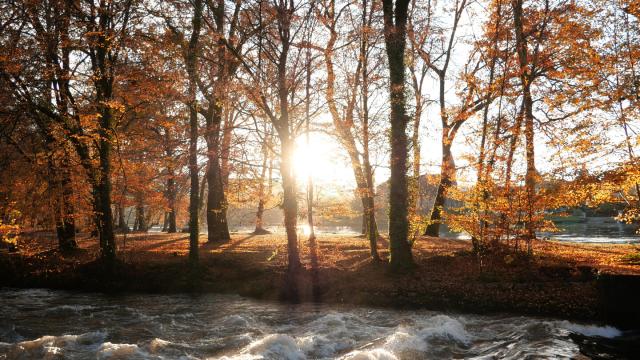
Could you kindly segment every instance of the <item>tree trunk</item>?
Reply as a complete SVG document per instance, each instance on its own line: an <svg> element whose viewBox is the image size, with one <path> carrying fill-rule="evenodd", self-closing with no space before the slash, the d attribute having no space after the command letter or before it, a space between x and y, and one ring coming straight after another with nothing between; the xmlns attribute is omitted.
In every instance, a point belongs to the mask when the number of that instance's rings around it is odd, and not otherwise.
<svg viewBox="0 0 640 360"><path fill-rule="evenodd" d="M414 91L416 91L415 98L416 103L415 107L415 111L413 119L413 129L411 139L411 144L413 153L412 160L412 174L410 188L410 201L409 206L410 216L415 219L419 219L418 215L422 206L422 191L420 178L421 174L421 164L420 143L419 134L422 110L421 90L421 86L418 85L414 75ZM409 234L412 236L415 234Z"/></svg>
<svg viewBox="0 0 640 360"><path fill-rule="evenodd" d="M351 92L344 111L340 114L335 97L336 92L335 85L336 79L333 61L334 47L338 37L336 26L335 1L331 1L327 6L327 13L331 20L325 24L330 33L324 53L325 64L327 74L326 99L339 142L348 153L357 187L356 191L363 205L362 224L362 233L369 238L372 257L378 260L377 247L377 228L372 203L373 191L366 180L362 162L369 161L368 142L368 112L367 95L368 87L367 58L366 54L368 49L367 35L365 33L360 44L360 51L355 73L355 77L350 85ZM355 138L352 131L354 126L354 114L360 81L362 79L363 86L361 94L363 101L364 110L363 129L364 159L361 161ZM367 26L367 0L363 1L362 23L363 29Z"/></svg>
<svg viewBox="0 0 640 360"><path fill-rule="evenodd" d="M451 151L451 147L443 141L442 156L441 175L434 202L429 224L425 232L427 236L439 237L440 225L442 222L442 217L446 201L447 191L455 182L455 165Z"/></svg>
<svg viewBox="0 0 640 360"><path fill-rule="evenodd" d="M228 183L231 170L230 162L232 141L233 136L234 120L234 115L229 109L225 118L222 134L222 145L220 149L221 179L222 179L223 189L226 192L228 188Z"/></svg>
<svg viewBox="0 0 640 360"><path fill-rule="evenodd" d="M52 167L53 171L59 173L53 177L58 179L56 186L58 189L55 202L55 225L59 248L62 251L69 251L77 248L77 243L75 237L76 229L74 215L74 208L72 200L73 194L73 186L66 152L65 151L59 170Z"/></svg>
<svg viewBox="0 0 640 360"><path fill-rule="evenodd" d="M396 0L395 9L393 0L383 0L384 24L384 32L390 79L390 101L391 143L390 166L391 173L389 183L389 228L390 250L390 264L393 271L401 271L413 267L411 248L408 238L408 198L407 166L408 144L406 130L408 119L406 112L405 79L405 71L404 54L406 42L406 26L408 7L408 0Z"/></svg>
<svg viewBox="0 0 640 360"><path fill-rule="evenodd" d="M289 104L290 88L287 66L290 47L292 43L290 29L292 18L295 11L292 3L281 2L278 9L279 14L278 23L280 29L279 33L282 47L277 59L277 86L279 105L279 117L271 116L272 122L277 130L281 146L281 161L280 170L282 178L284 223L287 236L288 264L287 296L291 299L297 300L299 295L295 275L301 267L297 234L297 213L298 209L296 180L294 171L295 131L292 126Z"/></svg>
<svg viewBox="0 0 640 360"><path fill-rule="evenodd" d="M214 106L207 118L207 131L206 138L208 149L207 155L208 159L208 170L206 175L208 184L207 205L207 214L206 212L208 235L208 242L225 241L230 240L230 236L226 216L227 206L224 191L224 187L220 159L220 139L222 119L222 108L217 105L211 105ZM223 100L215 99L209 104L217 104Z"/></svg>
<svg viewBox="0 0 640 360"><path fill-rule="evenodd" d="M223 181L220 166L215 161L220 159L214 159L214 163L210 163L207 174L208 182L207 205L207 217L208 242L225 241L230 240L230 236L226 216L227 206L224 191Z"/></svg>
<svg viewBox="0 0 640 360"><path fill-rule="evenodd" d="M168 221L169 213L167 210L163 215L162 230L160 231L165 232L167 232L168 226Z"/></svg>
<svg viewBox="0 0 640 360"><path fill-rule="evenodd" d="M125 216L124 214L125 210L123 206L120 203L116 204L117 219L118 219L116 228L118 232L127 233L129 229L127 224L125 220Z"/></svg>
<svg viewBox="0 0 640 360"><path fill-rule="evenodd" d="M311 75L311 54L310 49L306 49L306 68L305 101L306 145L308 149L310 143L310 105ZM314 198L312 173L310 171L307 175L307 217L309 229L309 235L308 239L311 245L314 246L316 237L315 233L313 215L313 202ZM310 41L309 37L307 40Z"/></svg>
<svg viewBox="0 0 640 360"><path fill-rule="evenodd" d="M534 132L533 99L531 93L531 84L533 80L532 71L529 66L527 42L524 32L523 17L523 5L522 0L513 0L512 4L514 20L514 25L516 37L516 46L520 68L519 72L522 89L524 113L525 131L525 146L527 170L526 169L525 183L527 198L527 209L526 234L529 255L532 251L531 242L535 237L535 230L534 217L536 176L534 144Z"/></svg>
<svg viewBox="0 0 640 360"><path fill-rule="evenodd" d="M144 209L144 205L141 198L137 201L136 208L136 220L137 228L134 230L141 232L147 232L148 230L148 226L145 215Z"/></svg>
<svg viewBox="0 0 640 360"><path fill-rule="evenodd" d="M266 229L264 229L263 224L263 218L264 214L265 202L263 198L260 198L258 204L256 215L255 228L253 233L257 235L267 234L268 233Z"/></svg>
<svg viewBox="0 0 640 360"><path fill-rule="evenodd" d="M265 184L267 173L267 166L268 168L269 183L271 179L272 164L270 160L268 142L270 138L266 131L262 146L262 166L259 181L260 181L258 191L258 205L256 213L255 229L253 234L260 235L271 233L264 228L263 221L266 199L268 195L266 193ZM271 190L270 185L269 187L269 193Z"/></svg>
<svg viewBox="0 0 640 360"><path fill-rule="evenodd" d="M167 181L167 194L169 210L167 214L167 226L166 231L169 233L174 233L177 231L176 220L176 186L174 176L172 168L170 171L169 178Z"/></svg>
<svg viewBox="0 0 640 360"><path fill-rule="evenodd" d="M189 128L189 146L188 157L190 181L189 221L189 259L192 264L198 263L198 249L199 227L199 183L197 157L198 123L195 97L193 96L189 111L190 115Z"/></svg>
<svg viewBox="0 0 640 360"><path fill-rule="evenodd" d="M116 259L116 248L113 225L113 220L111 198L112 187L111 180L111 158L112 136L112 110L104 105L101 110L101 121L99 147L99 166L96 187L94 191L94 205L96 212L96 222L101 248L101 257L111 266ZM105 84L101 84L108 89L101 89L105 93L110 93L110 86ZM110 99L111 95L104 97Z"/></svg>
<svg viewBox="0 0 640 360"><path fill-rule="evenodd" d="M298 207L296 195L296 181L293 169L293 153L295 144L293 139L286 138L281 140L282 146L282 157L281 168L283 184L283 205L285 229L287 236L288 260L288 267L289 271L294 272L301 267L298 245L297 232L297 215Z"/></svg>
<svg viewBox="0 0 640 360"><path fill-rule="evenodd" d="M363 0L362 5L363 9L362 14L362 21L363 33L360 52L362 57L362 89L361 93L362 103L362 129L363 151L362 156L364 176L367 187L367 198L366 205L363 209L367 228L365 232L370 244L370 254L373 260L379 260L380 258L377 249L377 241L379 236L375 212L375 188L370 160L369 143L369 87L368 56L369 44L368 37L369 32L367 31L371 24L373 17L373 2L371 10L367 18L367 0Z"/></svg>
<svg viewBox="0 0 640 360"><path fill-rule="evenodd" d="M198 263L199 229L199 182L197 157L198 125L198 105L196 96L197 76L197 63L198 43L200 34L202 18L203 4L202 0L194 0L193 4L192 31L187 50L185 53L185 64L189 79L188 89L189 103L189 139L188 162L190 181L189 224L189 259L192 266Z"/></svg>

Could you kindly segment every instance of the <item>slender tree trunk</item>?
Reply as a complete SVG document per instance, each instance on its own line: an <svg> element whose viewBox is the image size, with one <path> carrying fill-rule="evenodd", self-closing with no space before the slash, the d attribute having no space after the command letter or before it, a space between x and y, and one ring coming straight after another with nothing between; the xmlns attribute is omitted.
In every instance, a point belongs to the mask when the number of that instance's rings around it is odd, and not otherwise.
<svg viewBox="0 0 640 360"><path fill-rule="evenodd" d="M365 116L363 134L363 141L365 149L362 162L356 145L356 141L352 132L354 125L354 114L360 81L363 81L362 94L365 108L368 107L366 95L368 88L368 74L364 66L366 66L368 46L367 34L363 34L363 38L360 44L360 53L358 59L354 78L350 85L351 91L347 104L343 112L339 112L335 96L335 85L336 79L333 61L334 47L338 37L336 26L335 0L325 4L328 18L325 24L330 33L324 53L325 64L327 73L326 99L339 142L345 149L349 156L357 187L357 193L363 205L362 226L362 233L369 237L372 257L378 260L377 249L377 239L378 235L372 196L373 192L365 177L363 166L364 161L369 162L368 139L368 112ZM367 19L367 0L363 1L362 23L363 29L368 25ZM362 69L362 80L360 75Z"/></svg>
<svg viewBox="0 0 640 360"><path fill-rule="evenodd" d="M193 5L194 13L192 19L192 32L186 53L185 63L189 79L188 89L189 99L189 139L188 162L190 181L189 224L189 259L191 264L194 265L198 263L199 221L199 182L197 158L198 124L198 105L196 97L197 75L197 56L198 42L200 33L203 7L202 0L194 0Z"/></svg>
<svg viewBox="0 0 640 360"><path fill-rule="evenodd" d="M310 107L311 73L311 56L310 49L306 49L306 61L305 96L305 122L306 130L305 128L306 144L308 149L310 145ZM309 229L309 235L308 239L312 246L315 244L314 242L316 238L315 234L313 214L313 204L314 198L312 173L310 171L307 175L307 217Z"/></svg>
<svg viewBox="0 0 640 360"><path fill-rule="evenodd" d="M535 237L535 229L534 218L536 177L534 143L534 132L533 99L531 93L531 85L533 78L529 64L527 42L523 28L523 4L522 0L512 0L515 33L516 35L516 46L520 68L520 77L522 89L524 113L525 137L525 146L527 170L526 169L525 183L527 198L527 219L526 223L528 254L532 253L531 242Z"/></svg>
<svg viewBox="0 0 640 360"><path fill-rule="evenodd" d="M511 140L509 147L509 150L506 162L505 179L505 192L510 210L509 213L513 214L512 208L514 199L511 188L513 160L518 141L520 137L523 118L524 106L522 104L517 114L515 123L512 131ZM508 242L511 235L510 217L502 213L501 218L502 225L506 232L506 238ZM516 250L518 247L518 239L516 236Z"/></svg>
<svg viewBox="0 0 640 360"><path fill-rule="evenodd" d="M56 141L54 128L49 125L41 126L42 133L47 150L51 154L48 161L50 171L49 186L52 191L54 220L59 250L65 251L77 248L75 237L75 227L73 199L73 190L70 169L70 159L66 148ZM64 91L68 82L66 69L67 51L62 43L68 39L69 18L68 7L60 8L54 3L54 11L62 11L64 15L55 21L59 39L44 34L50 27L49 20L44 29L38 20L34 20L36 31L46 46L44 54L46 61L46 69L43 75L48 81L42 95L48 105L53 102L52 89L59 89L56 93L55 102L58 112L65 117L69 115L67 95ZM57 162L51 156L58 156L57 151L59 147L63 148L59 155L61 161ZM62 58L59 57L59 50L62 50ZM59 68L62 61L62 69Z"/></svg>
<svg viewBox="0 0 640 360"><path fill-rule="evenodd" d="M209 171L207 166L205 169L205 174L200 180L199 188L198 205L198 216L200 224L203 224L206 220L206 212L205 201L208 188L208 177L207 175Z"/></svg>
<svg viewBox="0 0 640 360"><path fill-rule="evenodd" d="M530 255L532 254L532 240L536 238L535 225L534 219L536 196L536 176L534 142L534 128L532 106L532 99L530 90L528 87L525 93L525 123L526 159L527 167L525 179L525 184L527 196L527 220L526 224L527 236L527 250Z"/></svg>
<svg viewBox="0 0 640 360"><path fill-rule="evenodd" d="M175 157L175 147L170 128L165 128L164 134L165 140L165 154L167 161L167 175L165 196L167 201L168 211L166 212L163 226L163 230L169 233L173 233L177 232L176 217L176 212L177 190L175 177L176 177L174 165Z"/></svg>
<svg viewBox="0 0 640 360"><path fill-rule="evenodd" d="M189 159L190 190L189 213L189 258L192 264L198 263L198 248L199 226L199 183L197 157L198 124L196 107L197 105L194 97L190 106L189 137L189 151L188 155Z"/></svg>
<svg viewBox="0 0 640 360"><path fill-rule="evenodd" d="M58 240L59 249L62 251L69 251L77 248L77 243L75 237L76 230L74 214L74 208L72 200L73 196L73 186L66 152L65 152L58 171L58 175L53 178L59 177L58 185L59 191L58 191L55 210L57 214L55 227Z"/></svg>
<svg viewBox="0 0 640 360"><path fill-rule="evenodd" d="M266 194L265 184L268 170L269 182L271 181L272 164L270 160L268 143L269 145L270 134L265 133L265 137L262 146L262 164L259 181L258 194L258 205L256 213L255 229L253 233L257 235L261 235L271 233L264 228L263 218L265 207L266 199L269 194ZM271 190L269 185L269 192Z"/></svg>
<svg viewBox="0 0 640 360"><path fill-rule="evenodd" d="M230 162L231 150L233 134L234 122L233 123L234 116L230 112L232 111L227 111L225 118L223 129L222 140L222 145L220 151L221 174L223 186L225 193L225 195L228 188L228 183L231 170Z"/></svg>
<svg viewBox="0 0 640 360"><path fill-rule="evenodd" d="M192 271L196 267L199 257L198 251L199 243L199 229L201 201L203 197L200 192L198 161L198 140L199 136L198 111L199 106L196 95L198 76L199 39L202 25L203 4L203 0L193 0L191 3L193 11L191 22L191 32L188 42L184 43L182 34L174 30L174 40L181 48L188 79L187 90L187 104L189 111L189 131L188 164L190 184L189 203L189 219L188 223L189 233L189 261ZM175 217L175 207L172 215Z"/></svg>
<svg viewBox="0 0 640 360"><path fill-rule="evenodd" d="M167 227L166 231L169 233L173 233L177 232L176 217L176 196L177 198L175 180L173 170L171 167L169 173L169 178L167 181L167 192L168 204L169 210L167 214Z"/></svg>
<svg viewBox="0 0 640 360"><path fill-rule="evenodd" d="M373 6L369 15L367 15L367 0L363 0L362 22L363 32L360 51L362 58L362 88L361 92L362 104L362 121L363 125L362 129L363 151L362 155L364 176L367 186L366 204L363 206L367 229L365 233L370 243L370 254L373 260L379 260L380 258L377 249L377 241L379 236L375 214L375 187L373 177L373 173L370 161L369 140L369 83L368 60L369 49L368 32L373 16Z"/></svg>
<svg viewBox="0 0 640 360"><path fill-rule="evenodd" d="M390 204L389 211L390 265L393 270L398 271L413 267L413 262L410 243L408 237L408 198L407 165L408 141L406 131L408 120L406 113L405 78L405 70L404 55L406 43L406 27L408 8L408 0L397 0L395 6L393 0L383 0L384 26L384 32L390 79L390 101L391 143L390 166L391 173L389 184L390 191L389 200Z"/></svg>
<svg viewBox="0 0 640 360"><path fill-rule="evenodd" d="M452 182L452 172L455 172L455 168L451 169L453 162L451 151L452 140L450 136L451 129L446 109L445 95L446 71L446 68L438 72L439 80L439 98L440 114L442 126L441 147L442 152L441 159L441 169L439 182L430 218L429 224L424 235L439 237L440 225L442 221L442 216L446 199L446 193Z"/></svg>
<svg viewBox="0 0 640 360"><path fill-rule="evenodd" d="M96 223L101 246L101 257L110 265L115 261L116 255L116 248L113 225L113 220L111 198L112 186L111 179L112 116L111 109L104 107L101 112L101 121L99 147L99 162L98 177L94 194L94 199L96 214Z"/></svg>
<svg viewBox="0 0 640 360"><path fill-rule="evenodd" d="M420 179L421 173L421 161L419 132L422 112L422 103L421 99L422 95L418 91L422 90L415 83L414 88L416 92L415 97L416 102L414 118L413 119L413 128L411 142L413 154L412 159L412 173L410 193L411 194L410 203L410 216L416 216L416 218L422 207L422 201L423 199Z"/></svg>
<svg viewBox="0 0 640 360"><path fill-rule="evenodd" d="M492 42L492 48L489 69L489 75L488 88L486 98L487 103L483 109L482 122L482 132L476 171L477 202L476 206L479 222L479 229L478 233L479 237L473 236L472 241L474 253L478 254L480 251L480 244L485 243L485 233L488 226L486 219L487 207L486 203L489 196L489 191L487 187L488 181L492 171L493 163L493 153L487 166L488 173L485 176L485 159L487 152L486 146L487 142L489 127L488 128L490 98L492 95L492 91L496 69L496 64L499 51L499 30L501 25L502 15L502 0L498 0L496 6L496 20ZM498 147L498 140L501 124L501 109L499 108L498 112L493 146ZM504 79L501 83L501 90L500 97L504 96ZM493 240L497 242L497 237Z"/></svg>
<svg viewBox="0 0 640 360"><path fill-rule="evenodd" d="M441 167L441 177L437 189L429 224L425 232L427 236L439 237L440 227L446 202L447 190L453 185L455 177L455 163L452 156L450 144L447 144L447 140L443 140L442 148Z"/></svg>

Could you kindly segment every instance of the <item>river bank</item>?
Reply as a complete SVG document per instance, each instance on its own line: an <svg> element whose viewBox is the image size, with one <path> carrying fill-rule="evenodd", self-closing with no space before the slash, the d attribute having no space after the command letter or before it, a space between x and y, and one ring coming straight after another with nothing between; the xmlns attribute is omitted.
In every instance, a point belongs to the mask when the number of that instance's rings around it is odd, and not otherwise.
<svg viewBox="0 0 640 360"><path fill-rule="evenodd" d="M54 243L41 234L22 238L18 246L20 253L1 253L0 258L0 287L41 287L57 289L110 292L164 293L197 292L232 293L264 300L280 300L287 296L285 284L296 284L299 302L318 302L401 308L417 307L438 310L449 310L483 313L503 312L516 314L549 316L568 319L606 322L627 327L637 327L640 316L637 306L640 289L640 264L634 259L638 249L632 245L576 244L543 241L534 243L534 258L530 260L499 252L479 258L472 254L469 242L462 240L422 238L417 241L414 252L417 268L412 274L390 275L385 262L370 262L368 255L367 242L364 238L341 236L321 236L317 242L316 261L312 261L312 253L305 242L301 242L303 268L295 279L286 279L286 242L283 235L254 236L247 234L235 234L230 242L209 244L201 237L201 264L195 282L191 280L186 262L188 243L187 234L136 234L118 238L120 262L112 274L107 275L101 265L95 261L98 254L97 241L88 237L80 237L80 250L66 254L46 248ZM385 240L380 243L380 254L386 259Z"/></svg>

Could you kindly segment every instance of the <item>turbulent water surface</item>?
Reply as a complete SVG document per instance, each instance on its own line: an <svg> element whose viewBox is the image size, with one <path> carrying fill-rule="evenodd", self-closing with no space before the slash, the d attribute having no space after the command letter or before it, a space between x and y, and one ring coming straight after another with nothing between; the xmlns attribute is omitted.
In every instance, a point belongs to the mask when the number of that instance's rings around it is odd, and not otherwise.
<svg viewBox="0 0 640 360"><path fill-rule="evenodd" d="M624 337L624 333L613 327L578 324L566 321L524 317L465 315L411 310L407 311L313 305L288 305L259 302L234 296L214 295L191 296L183 295L132 295L112 297L98 294L83 294L44 290L22 290L0 289L0 358L19 359L177 359L209 358L214 359L381 359L499 358L518 359L533 357L548 358L574 358L580 354L579 342L594 343L604 340Z"/></svg>

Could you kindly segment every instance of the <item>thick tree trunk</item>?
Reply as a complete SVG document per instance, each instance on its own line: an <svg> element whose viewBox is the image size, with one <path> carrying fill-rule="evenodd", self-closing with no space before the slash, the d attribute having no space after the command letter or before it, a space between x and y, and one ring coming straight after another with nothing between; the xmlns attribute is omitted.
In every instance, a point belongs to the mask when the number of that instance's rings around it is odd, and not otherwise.
<svg viewBox="0 0 640 360"><path fill-rule="evenodd" d="M390 262L391 268L395 271L401 271L413 267L413 262L410 243L408 237L408 203L409 199L407 173L408 141L406 131L408 120L406 113L405 78L405 71L404 54L406 42L406 26L408 7L408 0L397 0L394 8L394 2L390 0L383 0L384 24L384 32L390 79L390 101L391 143L390 166L391 173L389 183L390 192L389 197L389 220Z"/></svg>
<svg viewBox="0 0 640 360"><path fill-rule="evenodd" d="M253 233L257 235L261 235L269 233L266 229L264 229L263 219L265 207L265 202L263 198L260 198L258 204L256 215L255 228Z"/></svg>
<svg viewBox="0 0 640 360"><path fill-rule="evenodd" d="M294 140L289 138L281 139L282 147L282 157L281 168L283 184L283 205L285 230L287 235L288 263L288 267L289 271L294 272L301 267L300 260L297 233L297 215L298 207L296 195L296 181L293 169L293 162Z"/></svg>
<svg viewBox="0 0 640 360"><path fill-rule="evenodd" d="M144 209L144 205L141 198L136 205L136 223L137 225L135 230L141 232L147 232L148 230L148 226L145 215Z"/></svg>
<svg viewBox="0 0 640 360"><path fill-rule="evenodd" d="M125 233L129 231L128 225L125 220L125 216L124 214L125 210L123 206L120 204L116 204L117 223L116 227L116 231L120 232Z"/></svg>
<svg viewBox="0 0 640 360"><path fill-rule="evenodd" d="M220 147L220 129L222 118L222 108L217 105L213 105L214 107L207 119L207 131L206 138L208 149L208 170L206 175L208 184L207 205L207 214L206 212L208 235L208 242L225 241L230 240L230 236L226 217L227 205L224 190L224 186L221 168L220 157L221 150ZM215 104L223 100L215 99L209 103Z"/></svg>
<svg viewBox="0 0 640 360"><path fill-rule="evenodd" d="M230 236L226 216L227 208L221 171L219 164L214 158L214 163L210 163L207 174L208 182L207 205L207 217L208 242L225 241L230 240Z"/></svg>

